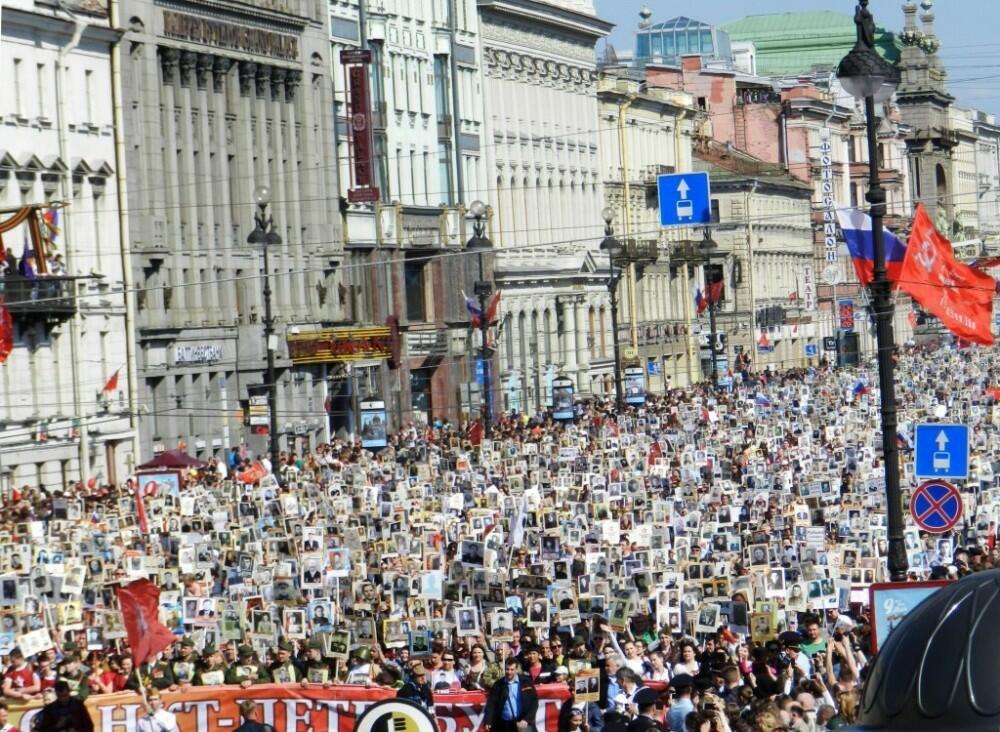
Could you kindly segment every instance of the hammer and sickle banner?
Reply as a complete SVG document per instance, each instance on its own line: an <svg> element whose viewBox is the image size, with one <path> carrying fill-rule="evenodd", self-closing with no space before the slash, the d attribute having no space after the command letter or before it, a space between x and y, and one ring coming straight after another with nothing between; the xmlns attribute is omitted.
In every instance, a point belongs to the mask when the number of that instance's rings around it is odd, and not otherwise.
<svg viewBox="0 0 1000 732"><path fill-rule="evenodd" d="M956 336L975 343L989 345L993 344L992 325L992 309L996 283L992 277L955 259L951 243L938 232L922 204L918 203L900 276L899 286L925 309L936 317Z"/></svg>
<svg viewBox="0 0 1000 732"><path fill-rule="evenodd" d="M351 685L338 685L324 689L320 684L303 688L297 685L262 684L243 689L238 686L195 686L184 692L162 692L165 707L176 715L181 732L212 732L223 729L235 729L241 725L239 703L246 700L256 700L260 710L258 720L274 726L276 732L367 732L396 732L397 728L409 732L428 732L427 716L423 711L395 700L395 690ZM481 727L486 700L485 692L460 692L435 695L434 719L438 732L473 732ZM97 730L104 732L130 732L136 729L138 719L143 713L142 698L133 693L91 695L85 703ZM558 732L559 711L572 694L566 685L537 685L539 703L535 726L538 732ZM24 705L10 704L10 722L18 731L30 732L32 718L42 706L39 701Z"/></svg>

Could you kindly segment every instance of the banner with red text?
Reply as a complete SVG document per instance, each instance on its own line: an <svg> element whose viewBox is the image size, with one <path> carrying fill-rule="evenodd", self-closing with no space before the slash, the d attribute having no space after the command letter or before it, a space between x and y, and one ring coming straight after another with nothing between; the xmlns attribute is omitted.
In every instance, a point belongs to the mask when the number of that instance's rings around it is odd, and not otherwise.
<svg viewBox="0 0 1000 732"><path fill-rule="evenodd" d="M389 689L339 685L325 689L320 686L303 687L290 685L264 684L243 689L237 686L192 687L184 692L162 693L166 709L176 714L181 732L212 732L223 729L234 729L241 724L238 703L248 699L256 700L262 711L262 721L274 726L277 732L353 732L357 720L368 707L382 700L395 698L395 692ZM130 732L137 728L137 719L143 715L142 700L136 693L92 695L86 702L96 729L105 732ZM479 729L486 699L483 691L435 694L435 714L441 732L472 732ZM559 711L571 693L566 685L538 685L539 704L536 725L538 732L557 732ZM11 705L10 722L23 732L30 732L32 718L40 707L40 703L25 706Z"/></svg>

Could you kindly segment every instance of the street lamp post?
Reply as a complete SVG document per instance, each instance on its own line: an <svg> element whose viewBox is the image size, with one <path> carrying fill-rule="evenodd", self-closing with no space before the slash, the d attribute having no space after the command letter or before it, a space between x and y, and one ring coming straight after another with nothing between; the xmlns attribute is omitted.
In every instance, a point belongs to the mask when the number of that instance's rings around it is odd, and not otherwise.
<svg viewBox="0 0 1000 732"><path fill-rule="evenodd" d="M699 246L705 258L705 285L706 289L705 296L708 302L710 333L711 377L713 388L718 387L718 372L716 318L716 296L708 279L712 258L719 246L711 237L710 230L706 227L704 231L704 237Z"/></svg>
<svg viewBox="0 0 1000 732"><path fill-rule="evenodd" d="M493 289L491 282L486 279L484 265L484 253L492 249L492 242L485 235L485 218L487 211L486 203L476 200L469 205L469 212L474 216L473 235L466 244L466 251L476 252L478 257L479 277L474 286L474 292L477 296L480 310L479 327L481 338L480 359L483 369L482 412L484 435L487 440L492 436L491 374L492 352L488 344L488 334L489 324L487 314L488 302Z"/></svg>
<svg viewBox="0 0 1000 732"><path fill-rule="evenodd" d="M605 236L599 248L608 252L609 266L608 288L610 300L613 349L614 359L614 378L616 402L616 411L621 412L624 404L623 399L621 377L621 364L618 325L618 299L617 295L618 285L621 278L621 271L616 271L614 260L622 251L621 244L614 238L612 223L614 216L613 209L605 208L602 212L602 216L605 222Z"/></svg>
<svg viewBox="0 0 1000 732"><path fill-rule="evenodd" d="M854 15L858 38L854 47L840 62L837 74L844 89L854 97L864 102L869 161L869 188L866 198L870 205L874 258L873 279L869 284L876 321L877 355L881 401L882 442L887 502L888 534L888 567L891 581L905 581L908 565L903 534L903 512L898 457L896 401L894 387L894 353L893 308L885 261L883 222L886 211L886 195L879 179L878 168L876 104L889 100L898 85L900 78L898 70L882 58L875 50L875 22L868 8L869 0L860 0Z"/></svg>
<svg viewBox="0 0 1000 732"><path fill-rule="evenodd" d="M268 392L269 420L269 448L273 473L277 476L279 452L279 441L277 429L277 387L275 373L274 353L277 346L272 312L269 261L269 247L282 244L282 239L274 229L273 217L267 215L267 208L271 199L271 191L268 185L260 185L255 188L253 195L257 208L255 215L255 227L247 239L248 244L261 246L263 251L264 286L262 291L264 302L264 318L263 322L266 354L266 384Z"/></svg>

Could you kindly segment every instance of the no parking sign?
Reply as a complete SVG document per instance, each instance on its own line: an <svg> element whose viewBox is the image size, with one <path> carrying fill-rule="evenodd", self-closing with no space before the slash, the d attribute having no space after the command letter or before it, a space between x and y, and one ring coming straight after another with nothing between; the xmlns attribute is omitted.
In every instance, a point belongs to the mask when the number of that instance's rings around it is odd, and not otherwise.
<svg viewBox="0 0 1000 732"><path fill-rule="evenodd" d="M952 529L960 520L962 513L962 498L956 487L949 483L939 480L930 480L920 484L910 498L910 513L918 527L930 533L943 533Z"/></svg>

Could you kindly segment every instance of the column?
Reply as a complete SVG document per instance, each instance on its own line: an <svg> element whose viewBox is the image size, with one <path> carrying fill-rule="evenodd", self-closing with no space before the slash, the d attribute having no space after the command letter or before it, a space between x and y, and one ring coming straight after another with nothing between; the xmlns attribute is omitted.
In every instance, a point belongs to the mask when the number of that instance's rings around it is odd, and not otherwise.
<svg viewBox="0 0 1000 732"><path fill-rule="evenodd" d="M220 300L219 296L220 286L215 284L215 270L219 254L218 249L222 245L217 233L216 212L219 208L216 196L219 188L213 181L213 155L218 155L219 146L213 134L214 124L211 100L212 92L210 87L214 58L208 54L198 54L196 69L197 94L194 100L198 111L198 127L193 131L198 140L197 148L199 155L197 169L194 173L198 179L196 188L201 234L199 238L199 248L205 258L206 279L213 283L205 287L201 296L205 311L203 318L215 320L219 312Z"/></svg>
<svg viewBox="0 0 1000 732"><path fill-rule="evenodd" d="M576 339L577 351L577 359L579 366L578 391L585 393L590 393L590 350L588 342L589 322L589 301L586 295L581 295L576 300L574 304L577 333Z"/></svg>
<svg viewBox="0 0 1000 732"><path fill-rule="evenodd" d="M566 297L562 302L562 306L564 326L564 336L561 351L562 362L567 376L579 385L576 379L577 368L577 330L575 305L570 298Z"/></svg>

